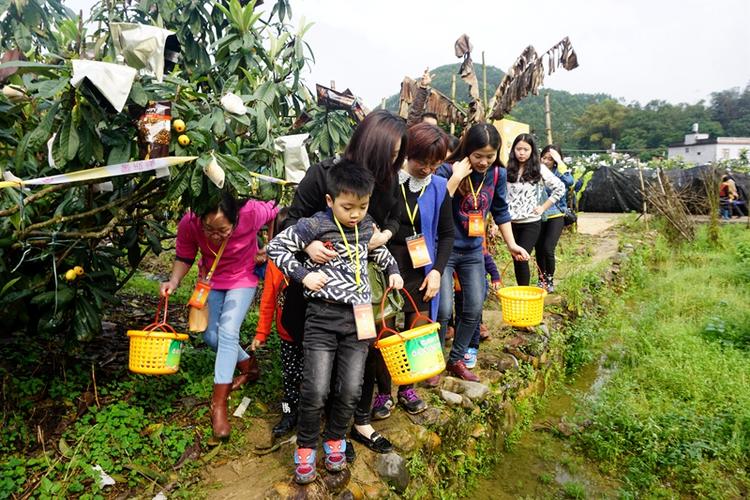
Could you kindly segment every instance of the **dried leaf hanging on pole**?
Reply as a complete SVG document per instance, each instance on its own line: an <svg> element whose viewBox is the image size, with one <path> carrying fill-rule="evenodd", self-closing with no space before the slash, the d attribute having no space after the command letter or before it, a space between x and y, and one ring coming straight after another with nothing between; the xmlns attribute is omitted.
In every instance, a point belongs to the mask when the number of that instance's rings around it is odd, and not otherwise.
<svg viewBox="0 0 750 500"><path fill-rule="evenodd" d="M472 124L480 122L484 120L485 111L481 100L479 96L478 80L473 67L473 63L470 54L473 47L470 42L468 35L464 34L455 41L455 55L459 58L463 57L464 59L459 69L459 74L462 79L469 87L469 92L471 99L469 103L468 124Z"/></svg>
<svg viewBox="0 0 750 500"><path fill-rule="evenodd" d="M466 113L453 101L447 96L435 89L431 87L428 91L425 101L419 111L420 116L423 112L435 113L438 118L438 122L443 123L459 125L464 125L466 118ZM411 106L415 101L420 90L417 81L409 77L405 77L401 85L399 108L399 115L405 118L407 118Z"/></svg>
<svg viewBox="0 0 750 500"><path fill-rule="evenodd" d="M511 111L512 107L522 99L530 94L537 95L539 87L543 86L544 76L544 68L545 58L548 68L548 74L553 73L557 67L561 66L567 70L572 70L578 66L577 56L568 37L566 37L540 56L539 56L533 46L527 46L505 75L492 98L489 105L490 112L489 117L496 120L500 119Z"/></svg>
<svg viewBox="0 0 750 500"><path fill-rule="evenodd" d="M362 106L358 98L348 89L342 92L337 91L316 83L317 103L329 110L344 110L349 112L355 121L361 122L369 111L369 110Z"/></svg>

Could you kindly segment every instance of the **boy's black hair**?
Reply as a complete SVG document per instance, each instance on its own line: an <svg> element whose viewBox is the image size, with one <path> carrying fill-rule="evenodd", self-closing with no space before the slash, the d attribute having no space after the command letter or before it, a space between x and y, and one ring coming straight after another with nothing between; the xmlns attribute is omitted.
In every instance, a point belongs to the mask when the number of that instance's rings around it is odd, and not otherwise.
<svg viewBox="0 0 750 500"><path fill-rule="evenodd" d="M438 116L436 113L432 112L424 112L423 114L422 112L421 119L423 120L426 118L431 118L437 121L438 121Z"/></svg>
<svg viewBox="0 0 750 500"><path fill-rule="evenodd" d="M327 188L327 192L334 200L343 193L351 193L358 197L370 196L374 188L374 178L372 173L365 168L349 160L342 159L328 169Z"/></svg>

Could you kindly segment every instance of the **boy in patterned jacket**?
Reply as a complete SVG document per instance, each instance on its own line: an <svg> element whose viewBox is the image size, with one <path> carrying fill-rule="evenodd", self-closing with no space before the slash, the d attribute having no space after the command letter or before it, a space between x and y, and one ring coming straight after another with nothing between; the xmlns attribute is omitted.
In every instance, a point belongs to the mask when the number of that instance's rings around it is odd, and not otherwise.
<svg viewBox="0 0 750 500"><path fill-rule="evenodd" d="M322 436L326 470L337 472L346 468L344 437L360 395L369 342L374 336L374 322L371 305L371 293L367 269L368 260L372 260L388 276L389 286L400 290L403 284L395 259L384 246L368 250L368 244L373 232L374 220L366 213L375 181L370 171L352 162L342 161L329 170L327 182L330 192L325 196L329 209L299 221L276 236L268 245L268 256L285 275L302 283L308 300L303 344L304 364L298 415L297 448L294 455L295 481L303 485L316 479L315 459L320 429L320 418L329 390L334 359L337 364L337 375L330 413ZM316 239L338 252L338 256L323 265L309 260L302 263L294 257Z"/></svg>

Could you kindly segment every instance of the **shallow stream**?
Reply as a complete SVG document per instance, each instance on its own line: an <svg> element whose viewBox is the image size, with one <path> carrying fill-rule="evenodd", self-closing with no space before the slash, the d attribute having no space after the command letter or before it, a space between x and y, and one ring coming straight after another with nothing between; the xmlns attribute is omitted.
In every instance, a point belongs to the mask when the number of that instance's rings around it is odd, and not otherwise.
<svg viewBox="0 0 750 500"><path fill-rule="evenodd" d="M617 498L619 486L617 482L601 473L597 466L572 446L572 440L564 436L577 428L573 423L576 410L576 402L581 397L593 397L612 373L599 361L582 368L573 382L558 386L548 393L545 405L535 416L531 425L509 451L503 450L498 464L489 475L481 480L471 497L481 499L556 498Z"/></svg>

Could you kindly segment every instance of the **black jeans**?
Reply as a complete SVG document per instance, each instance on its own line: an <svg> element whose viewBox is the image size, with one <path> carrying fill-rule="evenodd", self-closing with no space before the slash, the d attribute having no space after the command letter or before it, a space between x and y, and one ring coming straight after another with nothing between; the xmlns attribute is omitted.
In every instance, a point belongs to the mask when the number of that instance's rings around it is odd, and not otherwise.
<svg viewBox="0 0 750 500"><path fill-rule="evenodd" d="M555 250L564 227L564 217L555 217L542 222L541 229L535 248L537 262L541 272L545 275L545 278L553 278L555 271Z"/></svg>
<svg viewBox="0 0 750 500"><path fill-rule="evenodd" d="M283 392L282 407L284 413L293 413L297 412L300 395L300 384L302 379L302 375L304 359L303 347L301 343L297 342L291 342L281 339L281 346L280 353L282 369L282 380Z"/></svg>
<svg viewBox="0 0 750 500"><path fill-rule="evenodd" d="M323 441L343 439L347 430L356 405L360 397L366 358L368 350L368 342L357 339L352 305L325 302L320 300L311 300L307 306L303 344L304 352L304 365L298 416L298 427L297 442L299 447L316 449L320 432L320 420L331 386L331 373L335 362L337 366L336 380L333 387L334 392L323 436Z"/></svg>
<svg viewBox="0 0 750 500"><path fill-rule="evenodd" d="M537 221L526 223L512 223L512 230L516 243L523 248L529 253L531 253L538 240L541 227L541 221ZM519 286L528 286L530 282L530 272L528 262L513 260L516 281Z"/></svg>

